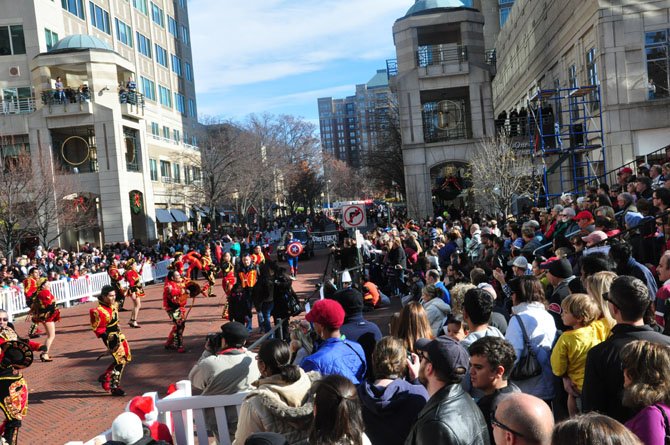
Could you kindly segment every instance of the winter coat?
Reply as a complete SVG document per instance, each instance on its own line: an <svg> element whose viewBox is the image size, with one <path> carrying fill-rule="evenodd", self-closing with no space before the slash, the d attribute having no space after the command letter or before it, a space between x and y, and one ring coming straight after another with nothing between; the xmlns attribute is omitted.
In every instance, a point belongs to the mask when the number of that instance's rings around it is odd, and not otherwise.
<svg viewBox="0 0 670 445"><path fill-rule="evenodd" d="M358 393L362 408L362 412L366 433L373 445L402 445L416 420L418 414L425 405L429 397L425 388L421 385L414 385L400 378L390 383L387 387L377 387L368 382L363 382L358 388Z"/></svg>
<svg viewBox="0 0 670 445"><path fill-rule="evenodd" d="M259 432L274 432L282 434L290 444L297 444L303 442L309 435L310 425L313 415L313 402L310 396L310 390L312 383L320 378L320 374L315 372L306 373L300 369L300 377L296 382L290 383L285 382L280 375L275 375L261 379L254 383L257 388L248 394L241 406L238 424L233 445L242 445L251 434Z"/></svg>
<svg viewBox="0 0 670 445"><path fill-rule="evenodd" d="M450 306L444 302L441 298L437 297L427 301L422 301L422 305L426 311L433 335L436 337L441 334L440 330L446 317L451 311Z"/></svg>
<svg viewBox="0 0 670 445"><path fill-rule="evenodd" d="M362 381L365 375L367 368L367 363L365 358L365 354L360 344L349 340L337 338L329 338L322 343L314 353L306 357L300 365L304 371L318 371L324 375L337 374L349 378L356 385Z"/></svg>

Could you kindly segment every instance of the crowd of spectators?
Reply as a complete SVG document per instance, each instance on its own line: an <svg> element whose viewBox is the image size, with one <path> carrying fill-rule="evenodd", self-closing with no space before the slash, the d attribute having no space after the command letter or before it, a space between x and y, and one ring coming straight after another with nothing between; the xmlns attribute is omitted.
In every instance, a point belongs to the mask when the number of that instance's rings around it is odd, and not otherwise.
<svg viewBox="0 0 670 445"><path fill-rule="evenodd" d="M256 354L244 349L246 330L242 324L225 323L219 343L210 345L189 375L207 395L248 391L239 420L229 425L233 444L254 443L256 433L278 433L273 443L346 444L494 444L521 443L548 444L664 444L670 430L670 392L666 378L670 373L670 323L665 303L670 297L670 254L668 247L670 193L661 177L665 166L651 166L633 176L630 168L619 171L619 183L612 187L602 184L580 197L562 195L560 204L508 220L482 215L444 215L414 222L397 215L366 234L362 244L350 238L334 250L340 268L347 269L312 306L304 321L290 324L291 343L272 338ZM389 320L390 335L385 337L364 317L378 305L365 303L371 282L403 308ZM228 338L232 329L239 333L237 339Z"/></svg>

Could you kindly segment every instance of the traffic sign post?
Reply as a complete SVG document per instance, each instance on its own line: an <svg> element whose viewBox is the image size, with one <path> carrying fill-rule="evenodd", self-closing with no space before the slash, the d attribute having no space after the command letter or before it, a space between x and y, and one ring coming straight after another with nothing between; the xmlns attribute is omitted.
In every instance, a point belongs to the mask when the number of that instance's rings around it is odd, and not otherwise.
<svg viewBox="0 0 670 445"><path fill-rule="evenodd" d="M356 228L365 227L367 224L366 219L365 204L359 205L352 205L344 206L342 210L342 216L343 226L346 228Z"/></svg>

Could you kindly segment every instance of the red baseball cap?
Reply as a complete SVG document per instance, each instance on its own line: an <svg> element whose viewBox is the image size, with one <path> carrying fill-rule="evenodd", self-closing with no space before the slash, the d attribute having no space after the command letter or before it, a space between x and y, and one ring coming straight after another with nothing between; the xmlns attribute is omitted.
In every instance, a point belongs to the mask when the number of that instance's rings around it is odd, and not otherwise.
<svg viewBox="0 0 670 445"><path fill-rule="evenodd" d="M333 329L337 329L341 327L344 322L345 312L341 305L337 301L330 299L325 299L315 302L310 311L306 314L305 319L310 322L315 322Z"/></svg>
<svg viewBox="0 0 670 445"><path fill-rule="evenodd" d="M576 221L582 219L586 219L590 220L593 219L593 216L591 212L584 210L585 211L581 211L572 219Z"/></svg>
<svg viewBox="0 0 670 445"><path fill-rule="evenodd" d="M633 170L629 167L625 167L618 171L617 175L625 174L623 173L632 174L633 172Z"/></svg>

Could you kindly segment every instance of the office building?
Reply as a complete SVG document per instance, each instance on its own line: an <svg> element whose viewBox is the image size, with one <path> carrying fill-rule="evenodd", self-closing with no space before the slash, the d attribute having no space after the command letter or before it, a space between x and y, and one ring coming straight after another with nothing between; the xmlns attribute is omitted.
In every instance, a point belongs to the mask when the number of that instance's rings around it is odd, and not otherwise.
<svg viewBox="0 0 670 445"><path fill-rule="evenodd" d="M365 84L356 85L355 95L340 99L334 99L332 97L318 98L318 104L322 150L355 168L362 167L364 153L376 146L387 124L389 109L394 101L389 88L387 70L377 70L375 75Z"/></svg>
<svg viewBox="0 0 670 445"><path fill-rule="evenodd" d="M168 234L168 229L183 230L193 224L191 184L200 179L199 154L197 147L197 113L187 5L187 0L0 0L0 135L5 142L3 156L15 150L28 150L33 159L50 158L55 174L76 175L76 190L72 190L73 196L94 206L98 223L96 228L68 234L62 241L69 246L87 241L98 243L123 242L135 238L147 241Z"/></svg>

